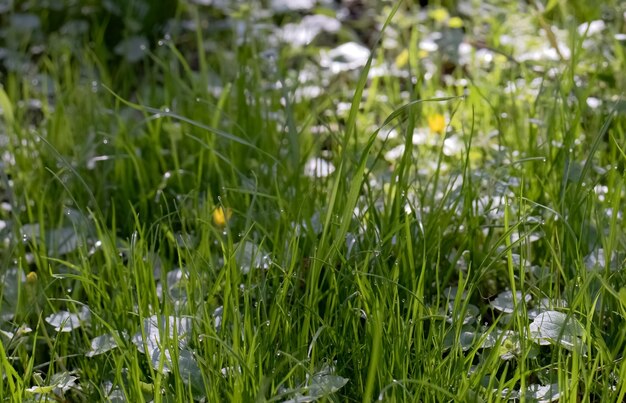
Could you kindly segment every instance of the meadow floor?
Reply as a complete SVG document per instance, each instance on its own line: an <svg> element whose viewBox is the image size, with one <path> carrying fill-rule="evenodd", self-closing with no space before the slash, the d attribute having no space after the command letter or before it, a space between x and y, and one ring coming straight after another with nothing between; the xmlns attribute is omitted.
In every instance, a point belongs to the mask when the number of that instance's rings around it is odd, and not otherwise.
<svg viewBox="0 0 626 403"><path fill-rule="evenodd" d="M626 4L620 1L582 2L461 1L449 9L433 4L423 8L413 2L355 1L170 1L173 19L159 21L150 2L134 1L124 8L67 1L61 10L46 2L10 2L0 8L0 401L181 402L440 401L623 402L626 397Z"/></svg>

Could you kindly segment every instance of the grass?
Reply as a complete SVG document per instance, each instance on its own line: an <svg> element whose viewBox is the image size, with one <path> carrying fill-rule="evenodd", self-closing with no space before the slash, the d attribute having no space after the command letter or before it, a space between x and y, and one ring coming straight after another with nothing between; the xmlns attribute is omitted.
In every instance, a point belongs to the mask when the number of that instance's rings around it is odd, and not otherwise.
<svg viewBox="0 0 626 403"><path fill-rule="evenodd" d="M623 70L626 66L623 41L612 35L624 31L623 6L606 3L613 16L601 34L577 33L575 19L580 8L561 3L546 11L501 4L463 18L468 37L512 57L493 52L486 63L475 46L464 66L443 75L449 56L443 51L429 52L417 45L433 32L451 32L449 15L433 6L418 25L419 8L407 2L380 9L379 24L386 25L369 59L358 69L329 76L316 60L323 43L307 47L304 54L288 47L272 48L250 8L241 7L234 16L246 33L203 31L206 10L186 3L179 5L179 18L197 22L194 27L155 44L137 64L113 59L107 46L83 41L48 43L27 72L3 70L0 94L1 191L0 302L0 396L9 401L311 401L504 401L623 401L625 396L626 292L624 207L626 172ZM546 53L560 47L557 57L524 60L534 43ZM323 90L315 97L298 96L299 91L318 85ZM402 73L375 75L383 62ZM333 172L326 176L317 157L332 165ZM555 31L538 38L538 26ZM318 175L304 175L311 161ZM355 36L343 26L338 38ZM513 36L518 43L503 40L501 34ZM106 28L94 25L94 36Z"/></svg>

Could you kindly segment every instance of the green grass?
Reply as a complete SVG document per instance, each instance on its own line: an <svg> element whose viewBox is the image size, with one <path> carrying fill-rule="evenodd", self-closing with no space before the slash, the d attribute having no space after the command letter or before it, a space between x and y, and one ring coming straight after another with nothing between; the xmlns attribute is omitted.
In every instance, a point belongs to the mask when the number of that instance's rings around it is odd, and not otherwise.
<svg viewBox="0 0 626 403"><path fill-rule="evenodd" d="M316 59L323 43L299 51L286 47L273 50L254 24L254 14L242 6L236 17L247 28L242 38L233 30L203 31L204 10L189 4L179 5L179 18L198 21L194 29L157 43L137 65L113 59L105 45L76 39L70 46L50 42L29 70L0 72L0 396L7 401L191 401L191 400L249 402L297 399L298 394L323 401L504 401L543 385L559 392L561 401L623 401L626 395L626 228L623 216L626 197L625 41L613 37L624 30L626 9L613 3L605 5L613 17L591 47L576 33L580 9L562 2L545 11L500 4L488 12L477 12L463 20L469 38L517 59L493 53L494 62L479 67L475 47L466 66L443 78L446 52L421 52L418 43L434 31L448 32L447 19L438 20L433 7L419 24L415 4L381 7L377 22L386 25L366 65L328 78ZM562 60L519 60L533 41L550 49L549 40L535 33L548 23L571 54ZM325 178L303 175L310 158L324 157L336 170ZM375 75L372 72L385 61L404 75ZM320 85L320 96L296 96L307 85ZM445 115L445 129L429 128L429 117ZM312 80L298 83L298 72L307 70ZM338 38L353 38L355 34L343 26ZM598 109L588 106L588 97L604 101ZM518 42L502 43L500 35L508 33ZM232 212L224 227L218 212ZM529 391L521 400L538 401ZM93 36L106 27L92 25Z"/></svg>

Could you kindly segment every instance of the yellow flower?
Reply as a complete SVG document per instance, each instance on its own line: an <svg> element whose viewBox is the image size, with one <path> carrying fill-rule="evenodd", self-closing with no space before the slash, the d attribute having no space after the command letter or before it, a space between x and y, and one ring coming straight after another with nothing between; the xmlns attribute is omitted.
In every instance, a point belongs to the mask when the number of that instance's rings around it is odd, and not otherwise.
<svg viewBox="0 0 626 403"><path fill-rule="evenodd" d="M409 60L409 53L407 49L405 49L395 58L395 63L398 68L402 68L407 65L407 64Z"/></svg>
<svg viewBox="0 0 626 403"><path fill-rule="evenodd" d="M225 226L232 215L232 209L228 208L224 209L223 207L219 206L214 209L213 214L213 223L219 227L223 227Z"/></svg>
<svg viewBox="0 0 626 403"><path fill-rule="evenodd" d="M427 121L431 132L436 133L443 133L446 127L446 123L445 118L442 114L433 114L435 115L428 116Z"/></svg>
<svg viewBox="0 0 626 403"><path fill-rule="evenodd" d="M447 10L444 8L438 8L431 10L428 14L430 18L431 18L435 21L440 23L445 21L449 18L449 14Z"/></svg>
<svg viewBox="0 0 626 403"><path fill-rule="evenodd" d="M22 300L24 309L31 309L38 306L38 299L40 296L38 292L38 276L35 271L31 271L26 275L25 294L25 300Z"/></svg>
<svg viewBox="0 0 626 403"><path fill-rule="evenodd" d="M448 20L448 26L451 28L462 28L463 26L463 21L461 18L457 17L453 17Z"/></svg>
<svg viewBox="0 0 626 403"><path fill-rule="evenodd" d="M26 277L26 280L28 284L34 284L38 281L38 277L36 272L34 271L32 271L28 273Z"/></svg>

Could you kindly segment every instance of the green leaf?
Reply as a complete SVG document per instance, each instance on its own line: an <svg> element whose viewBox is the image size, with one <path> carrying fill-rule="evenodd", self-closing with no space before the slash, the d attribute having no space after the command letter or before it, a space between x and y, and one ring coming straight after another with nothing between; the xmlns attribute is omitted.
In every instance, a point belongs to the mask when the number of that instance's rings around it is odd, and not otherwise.
<svg viewBox="0 0 626 403"><path fill-rule="evenodd" d="M584 347L582 344L586 335L585 330L581 323L573 317L564 313L555 311L547 311L539 314L530 325L531 336L535 342L542 345L547 344L551 344L560 345L569 350L573 350L580 346Z"/></svg>
<svg viewBox="0 0 626 403"><path fill-rule="evenodd" d="M12 104L7 94L4 90L0 84L0 110L8 127L14 123L14 114Z"/></svg>

